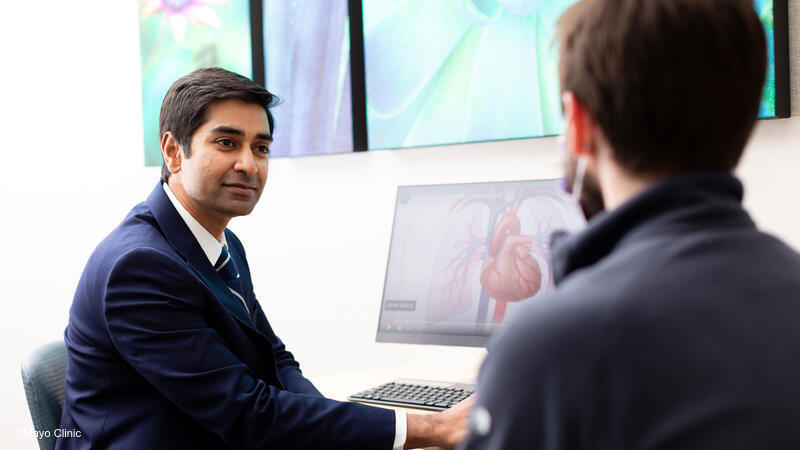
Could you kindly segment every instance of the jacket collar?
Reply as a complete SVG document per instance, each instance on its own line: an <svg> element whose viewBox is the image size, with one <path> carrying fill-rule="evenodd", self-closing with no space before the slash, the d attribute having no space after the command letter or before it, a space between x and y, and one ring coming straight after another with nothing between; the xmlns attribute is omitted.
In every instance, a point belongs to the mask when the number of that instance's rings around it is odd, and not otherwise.
<svg viewBox="0 0 800 450"><path fill-rule="evenodd" d="M184 221L171 203L164 190L160 181L159 181L147 199L146 203L167 240L180 256L187 260L191 254L198 251L202 253L202 249Z"/></svg>
<svg viewBox="0 0 800 450"><path fill-rule="evenodd" d="M584 230L572 235L559 234L552 237L553 271L554 279L557 284L575 271L595 264L628 241L667 227L694 227L713 226L723 221L727 224L754 227L753 222L741 207L743 187L740 181L729 172L697 172L672 177L650 186L613 211L600 213L592 219Z"/></svg>

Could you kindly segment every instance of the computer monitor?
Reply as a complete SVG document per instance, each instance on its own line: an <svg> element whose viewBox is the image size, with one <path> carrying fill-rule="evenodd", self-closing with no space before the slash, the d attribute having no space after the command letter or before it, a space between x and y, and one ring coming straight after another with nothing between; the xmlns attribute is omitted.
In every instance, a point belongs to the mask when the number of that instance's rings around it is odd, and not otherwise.
<svg viewBox="0 0 800 450"><path fill-rule="evenodd" d="M575 231L586 223L577 204L562 189L560 180L516 181L398 187L393 227L376 341L467 346L485 346L491 334L526 303L532 302L554 287L550 259L550 235L557 230Z"/></svg>

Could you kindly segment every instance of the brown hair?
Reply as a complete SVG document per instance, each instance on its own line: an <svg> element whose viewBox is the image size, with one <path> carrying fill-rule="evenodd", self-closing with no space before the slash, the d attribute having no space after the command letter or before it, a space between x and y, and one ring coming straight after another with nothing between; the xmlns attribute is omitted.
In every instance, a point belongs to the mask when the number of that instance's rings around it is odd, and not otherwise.
<svg viewBox="0 0 800 450"><path fill-rule="evenodd" d="M731 170L736 166L757 117L766 71L766 45L765 34L751 0L582 0L566 11L559 21L558 41L561 55L559 69L562 90L573 92L592 114L613 148L617 163L635 173L672 173L694 170Z"/></svg>
<svg viewBox="0 0 800 450"><path fill-rule="evenodd" d="M278 103L278 98L248 78L220 68L203 68L195 71L177 80L168 91L161 106L159 125L159 137L162 138L166 132L171 132L182 147L187 158L191 153L190 145L192 134L206 121L205 112L209 104L226 99L237 99L262 106L267 114L271 135L274 129L274 120L269 108ZM167 183L170 173L164 162L161 172L161 179Z"/></svg>

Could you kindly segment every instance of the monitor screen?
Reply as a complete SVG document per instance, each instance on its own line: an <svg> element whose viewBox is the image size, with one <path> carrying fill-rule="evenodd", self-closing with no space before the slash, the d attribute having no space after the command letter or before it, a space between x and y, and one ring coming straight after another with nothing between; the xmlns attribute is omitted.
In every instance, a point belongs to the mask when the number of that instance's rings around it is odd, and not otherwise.
<svg viewBox="0 0 800 450"><path fill-rule="evenodd" d="M578 205L561 188L559 179L398 187L395 213L377 336L377 341L470 346L485 346L490 335L525 303L534 301L553 287L550 259L550 235L557 230L573 231L582 227L585 221Z"/></svg>
<svg viewBox="0 0 800 450"><path fill-rule="evenodd" d="M363 20L364 66L367 140L370 150L546 136L562 132L559 80L557 73L558 51L554 38L558 18L576 0L543 0L511 1L493 0L413 1L361 0ZM768 44L768 72L760 113L760 117L788 117L788 45L786 0L754 0L753 4L765 28Z"/></svg>

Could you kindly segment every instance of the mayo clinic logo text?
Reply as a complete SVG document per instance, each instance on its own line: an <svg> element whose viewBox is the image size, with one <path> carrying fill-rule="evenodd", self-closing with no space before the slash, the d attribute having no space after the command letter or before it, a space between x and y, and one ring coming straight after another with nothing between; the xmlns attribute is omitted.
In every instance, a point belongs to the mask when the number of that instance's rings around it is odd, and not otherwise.
<svg viewBox="0 0 800 450"><path fill-rule="evenodd" d="M75 429L68 429L58 428L54 430L34 430L30 429L26 430L20 434L38 439L39 440L53 437L58 438L80 438L82 435L82 431Z"/></svg>

